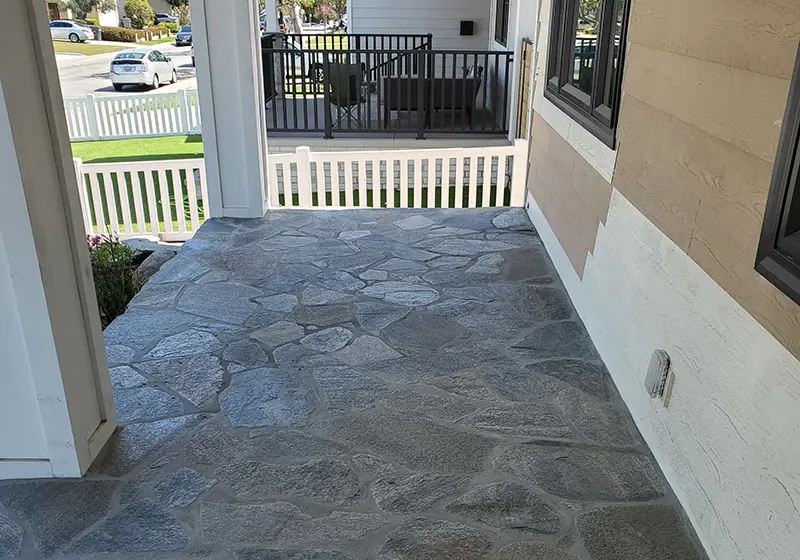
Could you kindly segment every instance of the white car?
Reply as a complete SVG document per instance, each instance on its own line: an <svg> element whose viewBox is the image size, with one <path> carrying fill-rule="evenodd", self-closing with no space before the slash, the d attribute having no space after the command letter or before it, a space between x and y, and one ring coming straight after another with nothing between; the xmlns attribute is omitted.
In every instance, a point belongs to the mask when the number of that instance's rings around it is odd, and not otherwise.
<svg viewBox="0 0 800 560"><path fill-rule="evenodd" d="M171 58L165 55L156 49L144 47L120 51L112 61L110 67L110 78L115 90L120 91L124 85L140 85L149 86L156 90L163 83L175 83L178 78L177 72Z"/></svg>
<svg viewBox="0 0 800 560"><path fill-rule="evenodd" d="M68 40L74 43L81 42L88 40L94 40L94 35L90 28L71 21L63 20L58 20L50 22L51 39L57 39Z"/></svg>

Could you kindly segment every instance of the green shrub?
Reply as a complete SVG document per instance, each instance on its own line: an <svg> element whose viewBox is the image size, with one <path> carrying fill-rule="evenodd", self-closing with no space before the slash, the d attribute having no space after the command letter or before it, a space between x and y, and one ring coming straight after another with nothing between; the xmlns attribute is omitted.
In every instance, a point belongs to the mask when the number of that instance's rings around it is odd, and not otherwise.
<svg viewBox="0 0 800 560"><path fill-rule="evenodd" d="M138 30L152 25L155 17L155 12L146 0L127 0L124 8L126 16L131 19L131 25Z"/></svg>
<svg viewBox="0 0 800 560"><path fill-rule="evenodd" d="M122 244L115 235L106 235L102 236L87 236L96 294L103 329L107 326L118 316L124 313L128 304L142 287L143 282L138 273L134 262L135 250Z"/></svg>
<svg viewBox="0 0 800 560"><path fill-rule="evenodd" d="M90 18L88 18L85 20L88 25L90 25L99 26L100 24L98 19Z"/></svg>
<svg viewBox="0 0 800 560"><path fill-rule="evenodd" d="M137 38L137 34L136 30L119 27L107 27L101 27L102 39L105 41L130 42L136 42Z"/></svg>
<svg viewBox="0 0 800 560"><path fill-rule="evenodd" d="M164 28L168 31L173 34L177 32L180 26L177 24L172 23L168 22L162 22L158 24L155 27Z"/></svg>

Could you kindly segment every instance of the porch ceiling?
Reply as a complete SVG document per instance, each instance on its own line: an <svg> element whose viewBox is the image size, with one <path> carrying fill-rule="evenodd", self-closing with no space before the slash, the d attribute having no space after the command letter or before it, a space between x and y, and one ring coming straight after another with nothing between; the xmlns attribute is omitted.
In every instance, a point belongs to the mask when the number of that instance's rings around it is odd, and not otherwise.
<svg viewBox="0 0 800 560"><path fill-rule="evenodd" d="M122 430L85 480L0 483L0 557L40 558L62 553L68 558L104 553L117 560L152 552L159 558L270 559L419 559L688 560L701 558L657 469L619 399L536 234L522 210L483 210L276 212L261 220L211 220L145 287L128 310L105 331Z"/></svg>

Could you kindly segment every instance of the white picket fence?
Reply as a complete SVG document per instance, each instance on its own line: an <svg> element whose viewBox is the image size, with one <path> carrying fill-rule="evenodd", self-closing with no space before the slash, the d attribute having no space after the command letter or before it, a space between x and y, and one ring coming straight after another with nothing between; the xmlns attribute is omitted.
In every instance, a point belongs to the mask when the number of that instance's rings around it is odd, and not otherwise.
<svg viewBox="0 0 800 560"><path fill-rule="evenodd" d="M498 206L524 206L528 142L518 139L514 145L473 148L331 152L311 152L308 147L299 147L291 154L273 154L268 157L269 183L271 207L277 209L410 208L468 208ZM184 240L190 238L208 216L208 200L204 159L87 164L75 158L75 169L81 191L81 201L86 232L101 234L113 233L123 238L138 235L157 236L165 240Z"/></svg>
<svg viewBox="0 0 800 560"><path fill-rule="evenodd" d="M493 206L524 206L528 142L518 139L514 145L470 148L321 152L312 152L306 147L298 147L294 153L270 155L268 159L270 198L273 207L290 208L469 208Z"/></svg>
<svg viewBox="0 0 800 560"><path fill-rule="evenodd" d="M126 95L97 97L92 94L82 97L65 98L64 101L69 133L71 141L82 141L175 135L199 134L201 130L199 99L197 91L181 90L173 93L150 93L138 95Z"/></svg>
<svg viewBox="0 0 800 560"><path fill-rule="evenodd" d="M156 236L169 241L189 239L206 218L208 210L208 198L206 185L205 164L203 159L191 159L121 163L84 164L76 157L74 163L80 189L85 231L90 234L116 234L121 238L139 235Z"/></svg>

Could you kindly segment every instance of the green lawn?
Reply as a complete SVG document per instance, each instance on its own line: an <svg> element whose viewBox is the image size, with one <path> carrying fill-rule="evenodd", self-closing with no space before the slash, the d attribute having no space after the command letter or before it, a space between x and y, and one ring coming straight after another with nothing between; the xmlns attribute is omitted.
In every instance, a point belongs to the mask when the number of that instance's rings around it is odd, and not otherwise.
<svg viewBox="0 0 800 560"><path fill-rule="evenodd" d="M71 143L74 157L80 158L86 163L98 163L173 159L186 158L196 158L203 157L203 147L201 135L173 136L102 141L80 142Z"/></svg>
<svg viewBox="0 0 800 560"><path fill-rule="evenodd" d="M138 44L143 45L155 45L174 42L174 37L168 35L168 37L146 41L139 42Z"/></svg>
<svg viewBox="0 0 800 560"><path fill-rule="evenodd" d="M53 41L54 49L56 53L70 53L86 55L93 55L119 51L130 47L126 45L115 46L109 45L100 45L88 43L75 43L60 41Z"/></svg>

